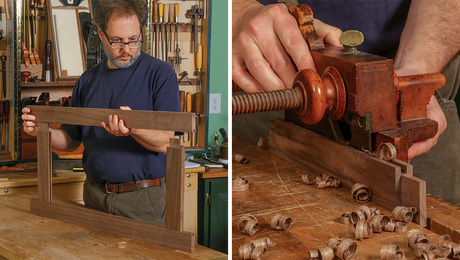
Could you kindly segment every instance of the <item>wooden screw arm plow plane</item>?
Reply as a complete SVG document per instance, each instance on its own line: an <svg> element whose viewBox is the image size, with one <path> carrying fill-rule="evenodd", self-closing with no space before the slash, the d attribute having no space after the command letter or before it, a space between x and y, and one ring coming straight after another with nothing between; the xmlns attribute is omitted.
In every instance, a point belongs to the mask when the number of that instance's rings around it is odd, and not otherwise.
<svg viewBox="0 0 460 260"><path fill-rule="evenodd" d="M437 122L426 118L426 106L435 90L443 86L446 78L440 73L396 77L393 60L367 53L357 51L356 47L364 40L362 34L356 30L342 33L341 40L345 48L327 45L317 35L313 25L313 14L309 6L286 3L290 12L296 19L302 33L310 48L317 72L309 69L298 71L292 89L253 93L237 93L232 96L233 115L273 110L286 109L286 121L276 120L270 123L270 144L272 150L282 156L303 166L320 172L325 171L339 178L346 187L350 188L354 183L359 182L369 186L375 195L373 200L390 210L399 205L416 207L420 212L415 221L424 226L426 223L426 186L424 181L412 176L412 166L408 162L408 149L415 142L432 138L437 132ZM380 159L363 152L363 150L378 154ZM333 139L337 142L331 141L321 136ZM322 135L318 135L306 129L311 130Z"/></svg>

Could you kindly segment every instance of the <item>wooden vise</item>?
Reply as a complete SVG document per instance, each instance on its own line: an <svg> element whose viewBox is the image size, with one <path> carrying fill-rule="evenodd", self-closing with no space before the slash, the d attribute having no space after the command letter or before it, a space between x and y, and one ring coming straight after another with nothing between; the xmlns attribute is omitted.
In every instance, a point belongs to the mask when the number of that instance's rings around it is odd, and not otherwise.
<svg viewBox="0 0 460 260"><path fill-rule="evenodd" d="M167 171L166 182L168 187L166 193L165 227L158 226L121 217L79 206L57 203L52 201L52 183L51 134L49 127L49 123L61 123L66 124L100 126L101 122L107 122L109 115L119 115L129 128L192 132L196 131L196 114L192 113L146 111L107 109L82 108L68 107L28 106L31 110L31 114L36 117L36 122L41 122L37 137L38 153L38 198L31 198L30 209L32 214L93 228L160 245L192 253L195 248L195 234L183 231L184 181L185 148L179 144L179 140L172 138L167 151Z"/></svg>

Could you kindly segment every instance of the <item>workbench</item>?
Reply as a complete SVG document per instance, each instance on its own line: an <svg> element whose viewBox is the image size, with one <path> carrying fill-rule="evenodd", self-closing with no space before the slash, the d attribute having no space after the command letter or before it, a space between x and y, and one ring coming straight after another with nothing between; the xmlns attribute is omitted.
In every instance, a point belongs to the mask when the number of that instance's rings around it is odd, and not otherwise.
<svg viewBox="0 0 460 260"><path fill-rule="evenodd" d="M37 197L37 189L35 185L26 187L15 187L0 197L0 243L0 258L5 257L9 259L129 259L227 259L227 255L196 244L195 253L191 254L177 250L123 237L123 234L115 235L98 230L79 226L30 214L30 199ZM53 185L53 201L83 207L82 197L84 173L74 173L78 181Z"/></svg>
<svg viewBox="0 0 460 260"><path fill-rule="evenodd" d="M364 205L380 209L381 213L391 217L391 212L372 202L362 204L353 200L350 191L344 188L331 188L319 189L314 185L307 185L302 179L302 174L312 176L322 174L309 172L273 154L268 150L264 150L239 139L233 136L233 154L243 154L250 162L244 165L234 161L232 171L233 177L240 176L249 181L249 189L232 193L232 259L238 259L238 248L242 245L258 238L269 237L276 245L266 253L261 255L261 259L306 259L308 251L325 247L328 240L334 237L347 237L348 231L348 225L339 223L342 213L355 211L359 206ZM460 243L460 208L429 195L427 195L427 205L428 225L425 229L412 222L407 225L408 231L415 228L422 229L427 236L431 244L436 245L440 235L449 234L455 243ZM408 259L413 259L411 249L404 242L404 234L393 232L372 233L371 238L360 241L355 240L358 245L357 253L353 259L380 259L380 246L390 244L397 244L405 254ZM245 214L252 214L257 218L260 225L259 230L252 236L240 232L238 228L238 221ZM270 226L270 219L277 214L291 217L294 222L288 231L273 230Z"/></svg>

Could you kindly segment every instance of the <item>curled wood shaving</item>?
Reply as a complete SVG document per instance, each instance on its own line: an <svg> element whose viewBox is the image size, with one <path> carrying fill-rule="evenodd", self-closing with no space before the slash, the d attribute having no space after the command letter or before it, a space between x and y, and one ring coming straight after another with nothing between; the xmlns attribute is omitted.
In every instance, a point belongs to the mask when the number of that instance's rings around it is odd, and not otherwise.
<svg viewBox="0 0 460 260"><path fill-rule="evenodd" d="M404 252L401 251L398 245L383 245L380 249L380 255L382 260L400 260L405 259L405 257Z"/></svg>
<svg viewBox="0 0 460 260"><path fill-rule="evenodd" d="M397 206L393 211L393 218L396 220L401 221L407 223L411 222L415 213L417 212L417 209L414 207L407 207Z"/></svg>
<svg viewBox="0 0 460 260"><path fill-rule="evenodd" d="M363 202L362 203L370 201L372 196L372 192L370 188L365 185L359 183L355 183L352 187L351 192L353 199L354 199L359 202Z"/></svg>
<svg viewBox="0 0 460 260"><path fill-rule="evenodd" d="M239 219L238 224L238 228L240 231L241 232L249 235L250 236L254 235L258 230L259 228L259 224L257 218L253 215L249 214L245 214Z"/></svg>
<svg viewBox="0 0 460 260"><path fill-rule="evenodd" d="M332 176L329 176L325 174L320 175L322 176L314 176L316 177L312 180L307 176L309 175L302 175L302 178L305 183L311 185L315 185L320 189L330 187L338 188L341 184L339 180L336 178Z"/></svg>
<svg viewBox="0 0 460 260"><path fill-rule="evenodd" d="M239 256L242 259L251 259L251 255L255 248L254 244L250 243L246 243L246 244L241 245L238 250Z"/></svg>
<svg viewBox="0 0 460 260"><path fill-rule="evenodd" d="M235 192L247 190L249 187L249 183L245 178L241 177L233 177L232 180L232 191Z"/></svg>
<svg viewBox="0 0 460 260"><path fill-rule="evenodd" d="M352 239L346 238L345 239L344 238L338 246L337 245L336 255L339 259L343 259L345 260L349 259L355 255L357 249L357 245Z"/></svg>
<svg viewBox="0 0 460 260"><path fill-rule="evenodd" d="M372 233L372 229L371 224L367 221L363 219L361 219L355 224L350 224L349 229L349 234L355 237L355 239L360 240L366 239L371 237Z"/></svg>
<svg viewBox="0 0 460 260"><path fill-rule="evenodd" d="M334 258L334 254L333 250L329 247L324 247L326 248L322 248L308 251L308 255L310 260L331 260Z"/></svg>
<svg viewBox="0 0 460 260"><path fill-rule="evenodd" d="M289 230L293 222L292 218L285 216L279 215L281 214L276 214L271 220L271 227L277 230Z"/></svg>
<svg viewBox="0 0 460 260"><path fill-rule="evenodd" d="M242 164L247 164L249 162L247 158L244 155L240 154L233 154L233 156L232 156L234 161Z"/></svg>
<svg viewBox="0 0 460 260"><path fill-rule="evenodd" d="M411 230L410 230L406 233L404 241L406 245L410 247L410 248L414 248L415 244L420 243L428 243L428 241L426 235L421 230L417 229L413 229Z"/></svg>
<svg viewBox="0 0 460 260"><path fill-rule="evenodd" d="M390 221L391 222L386 223L384 227L384 231L390 232L394 232L395 230L395 223L394 223Z"/></svg>
<svg viewBox="0 0 460 260"><path fill-rule="evenodd" d="M352 219L351 214L350 212L346 212L342 214L340 218L340 222L343 224L350 224L352 223Z"/></svg>
<svg viewBox="0 0 460 260"><path fill-rule="evenodd" d="M451 255L453 258L460 259L460 244L453 244L452 247L452 251Z"/></svg>
<svg viewBox="0 0 460 260"><path fill-rule="evenodd" d="M377 149L377 157L386 161L389 161L395 158L396 158L397 152L396 148L393 144L389 143L381 143Z"/></svg>
<svg viewBox="0 0 460 260"><path fill-rule="evenodd" d="M390 222L390 218L388 216L384 215L376 215L372 218L371 223L373 231L373 232L380 233L383 231L385 226Z"/></svg>
<svg viewBox="0 0 460 260"><path fill-rule="evenodd" d="M274 246L276 244L267 237L266 237L258 239L254 240L249 243L244 244L239 247L238 252L241 259L251 259L258 260L260 259L260 255L267 252L269 248Z"/></svg>
<svg viewBox="0 0 460 260"><path fill-rule="evenodd" d="M395 232L402 234L406 232L407 231L407 227L405 222L396 222L395 225L394 233Z"/></svg>
<svg viewBox="0 0 460 260"><path fill-rule="evenodd" d="M275 246L275 243L270 240L270 238L266 237L258 239L252 241L255 247L260 247L264 248L265 251L268 251L268 249Z"/></svg>
<svg viewBox="0 0 460 260"><path fill-rule="evenodd" d="M327 241L327 246L333 249L334 252L336 252L338 246L343 240L343 238L339 238L335 237L337 238L332 238Z"/></svg>

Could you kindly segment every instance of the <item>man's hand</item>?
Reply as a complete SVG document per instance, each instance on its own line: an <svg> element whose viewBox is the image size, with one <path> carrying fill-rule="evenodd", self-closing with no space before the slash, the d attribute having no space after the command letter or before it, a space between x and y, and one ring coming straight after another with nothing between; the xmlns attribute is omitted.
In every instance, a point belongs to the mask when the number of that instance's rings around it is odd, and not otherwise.
<svg viewBox="0 0 460 260"><path fill-rule="evenodd" d="M131 134L135 130L132 128L127 128L123 120L118 117L118 115L109 115L108 122L108 124L104 123L106 122L101 122L102 127L103 126L105 130L114 135L119 136L127 136ZM121 105L120 110L131 110L131 108L127 106L122 106Z"/></svg>
<svg viewBox="0 0 460 260"><path fill-rule="evenodd" d="M440 134L446 129L447 125L447 121L445 116L435 96L432 96L427 107L427 118L436 121L438 124L438 130L435 136L432 138L414 143L408 150L408 156L409 160L419 155L423 154L427 152L436 144ZM423 72L419 70L415 69L400 68L395 71L398 76L403 76L412 75L423 74Z"/></svg>
<svg viewBox="0 0 460 260"><path fill-rule="evenodd" d="M22 114L23 113L21 117L24 122L23 123L23 127L25 132L30 135L33 136L37 136L37 132L40 125L40 123L38 123L32 122L35 120L35 116L28 114L30 113L30 109L28 107L24 107L22 110Z"/></svg>
<svg viewBox="0 0 460 260"><path fill-rule="evenodd" d="M303 69L316 69L307 44L300 31L297 22L284 4L279 4L266 6L246 0L240 1L234 0L232 59L232 80L240 87L247 92L252 92L291 88L296 72ZM341 30L315 19L315 27L318 35L327 43L338 46L342 46L339 40Z"/></svg>
<svg viewBox="0 0 460 260"><path fill-rule="evenodd" d="M435 97L436 96L432 96L427 107L427 118L438 122L438 130L436 134L433 138L421 141L415 143L409 148L408 153L409 160L417 156L427 152L436 144L439 137L442 132L446 129L447 125L447 121L445 115Z"/></svg>

